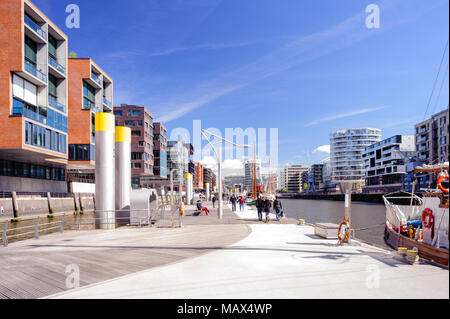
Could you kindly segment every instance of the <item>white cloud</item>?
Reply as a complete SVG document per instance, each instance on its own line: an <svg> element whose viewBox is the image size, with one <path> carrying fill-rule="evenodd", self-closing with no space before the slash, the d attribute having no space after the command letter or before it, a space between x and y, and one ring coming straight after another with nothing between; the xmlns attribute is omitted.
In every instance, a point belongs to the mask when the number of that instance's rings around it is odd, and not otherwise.
<svg viewBox="0 0 450 319"><path fill-rule="evenodd" d="M324 145L320 146L313 151L313 153L316 153L321 152L330 154L330 145Z"/></svg>
<svg viewBox="0 0 450 319"><path fill-rule="evenodd" d="M228 159L224 161L222 165L222 168L228 170L243 170L244 168L244 166L242 162L238 159Z"/></svg>
<svg viewBox="0 0 450 319"><path fill-rule="evenodd" d="M374 107L372 108L368 108L351 111L333 115L332 116L324 117L320 119L318 119L304 125L306 127L307 127L311 126L330 121L338 119L340 119L352 116L364 114L377 111L382 109L386 107Z"/></svg>
<svg viewBox="0 0 450 319"><path fill-rule="evenodd" d="M213 168L215 169L217 165L217 162L215 158L210 156L205 156L200 162L200 163L203 167L212 169Z"/></svg>

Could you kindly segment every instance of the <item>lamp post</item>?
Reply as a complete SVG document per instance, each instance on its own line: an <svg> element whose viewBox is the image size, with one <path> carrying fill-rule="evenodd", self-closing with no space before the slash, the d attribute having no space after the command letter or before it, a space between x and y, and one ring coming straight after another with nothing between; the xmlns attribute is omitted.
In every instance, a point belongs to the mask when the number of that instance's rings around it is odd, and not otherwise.
<svg viewBox="0 0 450 319"><path fill-rule="evenodd" d="M217 158L218 166L218 185L219 191L218 214L218 219L221 220L223 216L223 200L222 195L223 197L222 173L221 171L222 159L222 142L228 143L236 147L241 148L247 149L250 147L247 145L239 145L214 134L205 130L201 130L202 135L205 139L211 146ZM207 134L211 136L215 137L219 139L219 141L213 144L207 136ZM218 144L218 150L213 146Z"/></svg>

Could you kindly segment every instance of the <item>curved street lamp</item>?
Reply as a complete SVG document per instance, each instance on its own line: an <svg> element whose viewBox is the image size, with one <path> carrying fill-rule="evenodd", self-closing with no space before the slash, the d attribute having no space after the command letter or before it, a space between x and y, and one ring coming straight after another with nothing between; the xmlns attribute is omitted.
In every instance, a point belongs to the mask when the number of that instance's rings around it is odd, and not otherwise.
<svg viewBox="0 0 450 319"><path fill-rule="evenodd" d="M218 165L218 185L219 191L218 214L218 218L220 221L223 217L223 202L222 195L223 197L222 174L221 170L222 156L222 143L224 142L232 145L238 148L248 149L250 147L247 145L240 145L225 139L208 131L202 129L201 131L202 135L205 139L210 145L214 152L216 156ZM209 135L217 138L219 141L213 144L206 135ZM216 150L215 145L218 145L218 150Z"/></svg>

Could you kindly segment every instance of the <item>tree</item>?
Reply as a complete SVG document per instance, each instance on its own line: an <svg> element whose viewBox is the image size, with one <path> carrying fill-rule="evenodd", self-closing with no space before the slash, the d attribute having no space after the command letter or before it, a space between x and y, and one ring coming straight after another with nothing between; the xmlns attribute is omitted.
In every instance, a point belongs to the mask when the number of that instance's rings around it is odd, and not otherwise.
<svg viewBox="0 0 450 319"><path fill-rule="evenodd" d="M73 51L69 53L69 58L77 58L77 56L76 52Z"/></svg>

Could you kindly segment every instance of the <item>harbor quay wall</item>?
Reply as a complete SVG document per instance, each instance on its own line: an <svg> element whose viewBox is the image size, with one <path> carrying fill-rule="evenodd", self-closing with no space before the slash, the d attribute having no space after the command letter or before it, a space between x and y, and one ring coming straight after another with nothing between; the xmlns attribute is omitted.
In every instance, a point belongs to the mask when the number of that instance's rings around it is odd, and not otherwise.
<svg viewBox="0 0 450 319"><path fill-rule="evenodd" d="M94 194L69 194L64 197L22 196L18 196L14 194L10 197L0 198L0 220L11 219L17 219L42 215L50 215L57 213L89 212L95 210L95 205Z"/></svg>
<svg viewBox="0 0 450 319"><path fill-rule="evenodd" d="M297 194L295 195L280 195L281 198L301 199L314 200L322 200L341 201L345 201L345 194ZM351 195L352 201L357 202L377 203L382 204L384 203L383 198L384 193L370 194L359 193L355 193ZM420 197L421 197L421 194L415 194Z"/></svg>

